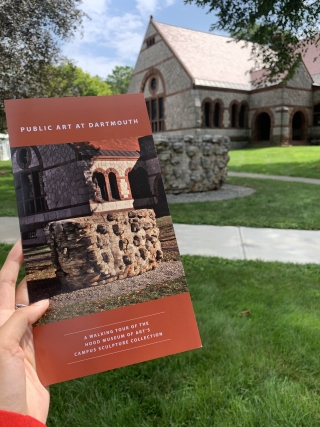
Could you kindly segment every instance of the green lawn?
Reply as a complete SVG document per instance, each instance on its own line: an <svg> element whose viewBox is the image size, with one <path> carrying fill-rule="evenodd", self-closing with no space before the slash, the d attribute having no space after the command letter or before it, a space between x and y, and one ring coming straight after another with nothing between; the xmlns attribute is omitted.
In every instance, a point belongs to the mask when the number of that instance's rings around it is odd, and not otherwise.
<svg viewBox="0 0 320 427"><path fill-rule="evenodd" d="M295 147L278 147L251 149L246 149L231 151L229 153L231 159L228 165L230 171L237 172L259 173L264 174L291 176L314 178L320 178L320 146L299 146Z"/></svg>
<svg viewBox="0 0 320 427"><path fill-rule="evenodd" d="M319 392L320 388L320 316L319 267L312 265L300 266L289 264L235 261L211 258L183 257L186 271L203 342L203 349L161 359L53 386L51 408L48 427L72 426L149 427L213 427L251 427L318 426L320 422ZM251 317L240 317L238 313L250 309Z"/></svg>
<svg viewBox="0 0 320 427"><path fill-rule="evenodd" d="M170 205L170 211L174 222L178 223L201 224L241 226L266 228L295 229L303 229L316 230L320 229L320 186L309 184L264 180L228 177L227 183L236 185L247 186L256 189L255 193L247 197L221 201Z"/></svg>
<svg viewBox="0 0 320 427"><path fill-rule="evenodd" d="M320 425L320 408L318 403L320 390L320 302L319 279L320 267L313 265L300 266L291 264L269 263L254 261L230 261L216 258L184 257L186 272L203 343L202 349L51 386L52 399L48 427L85 427L90 426L105 427L179 427L183 426L198 427L274 427L278 426L315 427ZM247 317L238 316L243 310L251 310L251 315Z"/></svg>
<svg viewBox="0 0 320 427"><path fill-rule="evenodd" d="M203 343L202 349L160 359L51 386L51 408L47 427L88 427L179 427L183 426L210 427L214 426L225 427L316 427L320 425L320 407L318 403L320 391L320 292L319 287L320 267L316 265L300 265L254 261L231 261L223 259L185 256L183 260ZM251 316L238 316L245 310L251 310Z"/></svg>
<svg viewBox="0 0 320 427"><path fill-rule="evenodd" d="M11 162L10 160L8 161L0 161L0 216L17 216L17 210L15 194L13 178Z"/></svg>
<svg viewBox="0 0 320 427"><path fill-rule="evenodd" d="M6 244L4 243L0 243L0 269L1 269L8 254L13 245ZM19 284L22 279L25 275L24 265L20 270L17 283Z"/></svg>

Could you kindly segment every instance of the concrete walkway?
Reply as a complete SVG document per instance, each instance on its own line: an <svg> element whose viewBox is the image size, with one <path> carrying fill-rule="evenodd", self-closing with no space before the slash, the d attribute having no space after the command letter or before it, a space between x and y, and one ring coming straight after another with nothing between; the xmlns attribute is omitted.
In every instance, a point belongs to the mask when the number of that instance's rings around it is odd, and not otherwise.
<svg viewBox="0 0 320 427"><path fill-rule="evenodd" d="M195 225L175 224L174 226L181 254L212 256L221 257L231 259L239 259L288 262L301 263L315 263L320 264L320 231L285 230L275 229L259 229L243 227L235 227L229 226L223 227L203 225ZM20 238L18 219L14 218L2 217L0 220L0 242L13 243Z"/></svg>
<svg viewBox="0 0 320 427"><path fill-rule="evenodd" d="M0 242L3 243L14 244L20 237L19 222L17 217L0 217Z"/></svg>
<svg viewBox="0 0 320 427"><path fill-rule="evenodd" d="M291 182L300 182L309 184L313 184L320 185L320 179L309 178L297 177L284 176L272 175L260 174L250 173L234 172L228 171L228 176L233 177L253 178L258 179L266 179L282 181Z"/></svg>
<svg viewBox="0 0 320 427"><path fill-rule="evenodd" d="M260 229L244 227L235 227L229 226L223 227L203 225L195 225L175 224L174 226L181 254L212 256L221 257L230 259L257 260L302 263L315 263L320 264L320 231L287 230L273 229Z"/></svg>

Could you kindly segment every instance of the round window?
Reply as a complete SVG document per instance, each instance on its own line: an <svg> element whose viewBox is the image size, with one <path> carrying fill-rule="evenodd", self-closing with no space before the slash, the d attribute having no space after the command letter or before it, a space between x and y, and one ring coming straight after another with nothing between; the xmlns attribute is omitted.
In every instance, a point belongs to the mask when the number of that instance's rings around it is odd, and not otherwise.
<svg viewBox="0 0 320 427"><path fill-rule="evenodd" d="M156 78L152 78L151 83L151 88L153 91L156 90L157 86L157 82Z"/></svg>
<svg viewBox="0 0 320 427"><path fill-rule="evenodd" d="M26 169L30 166L32 157L31 155L31 151L29 147L25 147L27 148L19 148L16 155L17 161L18 164L21 169Z"/></svg>

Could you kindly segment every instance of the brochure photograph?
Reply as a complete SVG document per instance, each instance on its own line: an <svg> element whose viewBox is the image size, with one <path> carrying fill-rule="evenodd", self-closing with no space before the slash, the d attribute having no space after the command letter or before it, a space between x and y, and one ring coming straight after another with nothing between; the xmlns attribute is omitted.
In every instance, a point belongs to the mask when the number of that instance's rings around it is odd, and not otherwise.
<svg viewBox="0 0 320 427"><path fill-rule="evenodd" d="M19 215L21 219L22 240L30 301L34 302L46 298L50 298L50 308L38 324L54 322L70 318L177 294L188 291L165 195L152 137L148 136L137 139L112 140L12 148L12 157ZM145 151L149 157L140 156Z"/></svg>

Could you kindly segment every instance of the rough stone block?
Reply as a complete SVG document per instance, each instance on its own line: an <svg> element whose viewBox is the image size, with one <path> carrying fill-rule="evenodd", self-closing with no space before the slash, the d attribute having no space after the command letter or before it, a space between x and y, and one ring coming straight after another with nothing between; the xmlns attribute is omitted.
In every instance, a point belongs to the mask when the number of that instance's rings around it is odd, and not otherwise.
<svg viewBox="0 0 320 427"><path fill-rule="evenodd" d="M73 290L107 283L115 280L138 275L155 268L163 256L159 239L159 230L156 224L155 215L153 209L142 209L137 211L119 212L83 217L66 219L49 223L45 230L47 241L51 251L52 261L56 269L56 275L66 289Z"/></svg>
<svg viewBox="0 0 320 427"><path fill-rule="evenodd" d="M226 179L227 171L227 164L230 159L228 152L230 144L230 137L222 136L203 135L196 138L189 135L183 136L173 136L168 138L161 136L155 138L155 143L164 183L165 190L169 193L177 194L183 192L211 191L219 188Z"/></svg>

